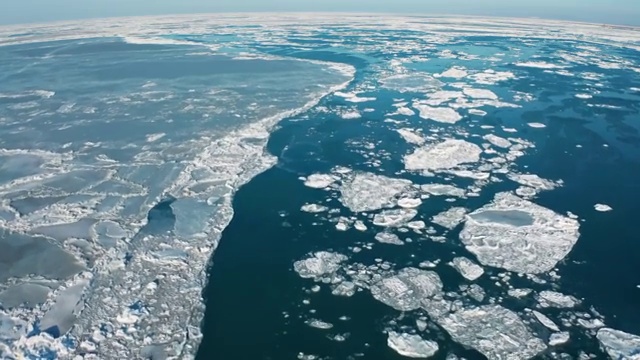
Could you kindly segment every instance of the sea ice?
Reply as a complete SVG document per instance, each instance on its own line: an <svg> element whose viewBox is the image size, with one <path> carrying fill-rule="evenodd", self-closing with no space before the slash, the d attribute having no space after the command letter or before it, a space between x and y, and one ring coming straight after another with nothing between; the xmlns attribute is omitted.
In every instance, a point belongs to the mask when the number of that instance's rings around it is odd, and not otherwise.
<svg viewBox="0 0 640 360"><path fill-rule="evenodd" d="M609 328L603 328L598 331L596 336L600 343L612 360L640 360L640 336L638 336Z"/></svg>
<svg viewBox="0 0 640 360"><path fill-rule="evenodd" d="M338 180L332 175L326 174L313 174L308 176L304 182L304 185L311 188L323 189L329 186Z"/></svg>
<svg viewBox="0 0 640 360"><path fill-rule="evenodd" d="M311 319L306 322L307 325L311 327L323 330L328 330L332 328L333 328L333 324L321 320L315 319Z"/></svg>
<svg viewBox="0 0 640 360"><path fill-rule="evenodd" d="M463 257L457 257L452 260L452 266L466 279L470 281L474 281L484 274L484 269L467 258Z"/></svg>
<svg viewBox="0 0 640 360"><path fill-rule="evenodd" d="M556 308L572 308L576 306L579 302L579 300L572 296L563 294L558 292L545 290L540 292L537 298L540 305L545 308L551 307Z"/></svg>
<svg viewBox="0 0 640 360"><path fill-rule="evenodd" d="M344 111L340 113L340 115L343 119L348 120L358 119L362 117L362 116L359 111L355 110L347 110L349 111Z"/></svg>
<svg viewBox="0 0 640 360"><path fill-rule="evenodd" d="M324 212L328 210L328 207L316 204L306 204L301 207L301 211L311 213L319 213Z"/></svg>
<svg viewBox="0 0 640 360"><path fill-rule="evenodd" d="M302 260L294 262L294 270L303 278L313 278L317 279L326 275L330 275L336 272L340 267L342 262L348 260L347 256L337 253L322 251L314 253L312 257Z"/></svg>
<svg viewBox="0 0 640 360"><path fill-rule="evenodd" d="M441 142L427 145L419 148L409 155L404 156L405 169L410 170L437 170L454 168L465 163L471 163L479 161L482 149L474 144L463 140L453 139L448 139Z"/></svg>
<svg viewBox="0 0 640 360"><path fill-rule="evenodd" d="M465 88L464 87L463 92L466 96L476 99L486 99L497 100L498 96L494 93L492 91L485 89Z"/></svg>
<svg viewBox="0 0 640 360"><path fill-rule="evenodd" d="M513 73L509 72L499 72L489 69L483 72L470 75L468 78L474 81L479 84L488 85L494 85L499 82L503 81L516 79L516 77Z"/></svg>
<svg viewBox="0 0 640 360"><path fill-rule="evenodd" d="M532 311L533 314L540 323L549 329L556 332L560 331L560 330L556 324L549 318L545 315L539 312L534 310L535 311Z"/></svg>
<svg viewBox="0 0 640 360"><path fill-rule="evenodd" d="M374 101L377 99L374 97L359 97L357 93L346 93L338 91L333 94L340 97L344 97L345 101L356 103Z"/></svg>
<svg viewBox="0 0 640 360"><path fill-rule="evenodd" d="M510 141L504 138L492 134L488 134L483 137L483 139L484 139L493 145L500 148L508 148L512 145Z"/></svg>
<svg viewBox="0 0 640 360"><path fill-rule="evenodd" d="M398 227L403 225L414 218L418 214L417 210L413 209L392 209L390 210L384 210L379 213L374 215L373 224L377 226L386 227Z"/></svg>
<svg viewBox="0 0 640 360"><path fill-rule="evenodd" d="M541 61L536 62L534 61L530 61L526 62L520 62L513 64L520 67L525 67L543 69L561 69L565 68L565 67L561 65L553 64Z"/></svg>
<svg viewBox="0 0 640 360"><path fill-rule="evenodd" d="M436 215L432 217L432 222L448 229L454 229L457 225L461 223L466 215L467 209L460 207L454 207L447 210Z"/></svg>
<svg viewBox="0 0 640 360"><path fill-rule="evenodd" d="M561 184L545 179L541 178L537 175L533 174L519 174L511 173L507 175L509 179L522 185L535 189L539 191L543 190L548 191L556 188Z"/></svg>
<svg viewBox="0 0 640 360"><path fill-rule="evenodd" d="M607 205L603 204L597 204L593 206L596 211L603 212L608 212L613 210L613 208Z"/></svg>
<svg viewBox="0 0 640 360"><path fill-rule="evenodd" d="M468 112L470 114L479 116L483 116L487 115L487 112L482 110L476 109L469 109Z"/></svg>
<svg viewBox="0 0 640 360"><path fill-rule="evenodd" d="M405 128L400 129L396 130L407 143L418 145L422 145L425 143L425 139L414 130Z"/></svg>
<svg viewBox="0 0 640 360"><path fill-rule="evenodd" d="M431 195L436 196L445 196L464 197L465 194L465 190L454 186L446 184L424 184L420 186L421 190Z"/></svg>
<svg viewBox="0 0 640 360"><path fill-rule="evenodd" d="M404 242L396 235L392 233L388 232L381 232L377 234L376 233L375 238L378 242L386 244L399 245L404 245Z"/></svg>
<svg viewBox="0 0 640 360"><path fill-rule="evenodd" d="M399 333L392 331L388 333L388 338L387 342L388 346L402 356L413 358L428 358L432 356L437 352L439 348L437 342L422 339L419 335L413 335L405 333Z"/></svg>
<svg viewBox="0 0 640 360"><path fill-rule="evenodd" d="M359 220L356 220L354 224L354 228L359 231L365 231L367 230L367 226L365 225L363 221Z"/></svg>
<svg viewBox="0 0 640 360"><path fill-rule="evenodd" d="M558 214L553 211L520 198L510 193L497 193L493 202L473 212L468 215L463 229L460 233L460 238L462 242L470 252L474 253L482 264L502 268L511 271L525 273L542 273L550 270L569 253L579 238L579 223L575 220Z"/></svg>
<svg viewBox="0 0 640 360"><path fill-rule="evenodd" d="M431 120L443 123L453 124L461 120L462 116L455 110L449 107L434 107L427 105L418 103L414 103L413 106L415 109L419 111L419 116L424 119Z"/></svg>
<svg viewBox="0 0 640 360"><path fill-rule="evenodd" d="M579 99L591 99L593 96L590 94L578 93L580 94L575 94L575 97Z"/></svg>
<svg viewBox="0 0 640 360"><path fill-rule="evenodd" d="M443 285L437 273L430 271L413 268L404 268L395 275L388 276L370 285L370 291L375 299L399 311L409 311L419 309L423 301L441 293Z"/></svg>
<svg viewBox="0 0 640 360"><path fill-rule="evenodd" d="M468 74L468 73L464 68L455 66L439 74L439 77L461 79L469 75Z"/></svg>
<svg viewBox="0 0 640 360"><path fill-rule="evenodd" d="M491 360L511 359L516 360L523 360L530 359L547 348L542 340L534 336L517 314L499 305L486 305L475 308L465 309L450 314L438 320L439 324L450 334L453 340L467 347L473 348Z"/></svg>
<svg viewBox="0 0 640 360"><path fill-rule="evenodd" d="M526 124L532 128L545 128L546 126L545 124L537 122L531 122Z"/></svg>
<svg viewBox="0 0 640 360"><path fill-rule="evenodd" d="M422 200L418 198L402 198L397 201L397 205L400 207L405 208L415 208L419 207L422 203Z"/></svg>
<svg viewBox="0 0 640 360"><path fill-rule="evenodd" d="M570 336L569 332L558 332L550 335L549 341L549 345L551 346L555 346L564 344L570 340Z"/></svg>
<svg viewBox="0 0 640 360"><path fill-rule="evenodd" d="M340 202L346 207L355 212L360 212L377 210L392 207L397 204L397 198L411 187L412 182L408 180L391 178L384 176L367 173L357 173L345 181L340 188L341 195Z"/></svg>

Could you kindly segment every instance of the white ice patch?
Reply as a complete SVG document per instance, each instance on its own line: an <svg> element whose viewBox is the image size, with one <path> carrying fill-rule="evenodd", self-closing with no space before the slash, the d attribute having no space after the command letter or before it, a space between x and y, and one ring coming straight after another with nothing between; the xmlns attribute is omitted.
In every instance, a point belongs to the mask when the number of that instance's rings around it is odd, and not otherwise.
<svg viewBox="0 0 640 360"><path fill-rule="evenodd" d="M388 232L381 232L375 235L375 240L379 242L384 244L399 245L404 245L404 242L396 235L392 233Z"/></svg>
<svg viewBox="0 0 640 360"><path fill-rule="evenodd" d="M328 207L316 204L306 204L301 207L301 211L303 212L314 213L319 213L323 212L328 211Z"/></svg>
<svg viewBox="0 0 640 360"><path fill-rule="evenodd" d="M431 195L436 196L444 196L465 197L465 190L452 185L444 184L424 184L420 186L421 190Z"/></svg>
<svg viewBox="0 0 640 360"><path fill-rule="evenodd" d="M488 134L483 137L483 139L484 139L493 145L500 148L508 148L512 145L510 141L506 139L493 134Z"/></svg>
<svg viewBox="0 0 640 360"><path fill-rule="evenodd" d="M402 198L397 201L397 205L400 207L408 209L415 208L419 207L422 203L422 200L418 198Z"/></svg>
<svg viewBox="0 0 640 360"><path fill-rule="evenodd" d="M442 142L428 145L418 148L411 154L404 156L405 169L410 170L438 170L454 168L465 163L473 163L479 161L482 150L479 146L463 140L453 139L448 139Z"/></svg>
<svg viewBox="0 0 640 360"><path fill-rule="evenodd" d="M353 93L335 92L334 95L341 97L343 97L346 101L354 103L360 103L365 102L374 101L377 99L374 97L359 97L357 93Z"/></svg>
<svg viewBox="0 0 640 360"><path fill-rule="evenodd" d="M479 84L488 85L494 85L499 82L504 81L516 79L516 76L511 72L499 72L489 69L483 72L470 75L468 78L474 81Z"/></svg>
<svg viewBox="0 0 640 360"><path fill-rule="evenodd" d="M549 318L545 315L537 311L532 311L533 314L538 321L543 325L549 329L556 332L560 331L560 330L556 324Z"/></svg>
<svg viewBox="0 0 640 360"><path fill-rule="evenodd" d="M400 129L396 130L401 137L408 143L418 145L422 145L426 142L425 141L424 137L422 136L414 130L405 128Z"/></svg>
<svg viewBox="0 0 640 360"><path fill-rule="evenodd" d="M415 358L428 358L432 356L437 352L439 348L437 342L422 339L419 335L414 335L403 333L399 333L392 331L388 333L387 345L399 354L406 357Z"/></svg>
<svg viewBox="0 0 640 360"><path fill-rule="evenodd" d="M468 110L469 114L479 116L486 116L487 114L487 112L482 110L476 109L470 109Z"/></svg>
<svg viewBox="0 0 640 360"><path fill-rule="evenodd" d="M156 133L154 134L150 134L146 136L146 141L149 142L154 142L162 138L167 135L164 133Z"/></svg>
<svg viewBox="0 0 640 360"><path fill-rule="evenodd" d="M530 61L526 62L520 62L513 64L520 67L536 68L541 69L563 69L566 67L561 65L549 63L541 61L536 62L534 61Z"/></svg>
<svg viewBox="0 0 640 360"><path fill-rule="evenodd" d="M520 184L534 189L538 191L547 191L552 190L560 186L560 183L545 179L541 178L537 175L533 174L516 174L512 173L507 175L509 179Z"/></svg>
<svg viewBox="0 0 640 360"><path fill-rule="evenodd" d="M451 314L439 320L438 323L451 335L452 339L466 347L475 349L489 359L530 359L546 349L546 346L542 340L534 336L517 314L499 305L486 305L480 307L462 310Z"/></svg>
<svg viewBox="0 0 640 360"><path fill-rule="evenodd" d="M396 112L395 112L389 115L398 115L411 116L415 115L415 112L409 108L404 106L397 108Z"/></svg>
<svg viewBox="0 0 640 360"><path fill-rule="evenodd" d="M564 344L570 340L570 336L569 332L558 332L550 335L549 341L549 345L552 346L556 346Z"/></svg>
<svg viewBox="0 0 640 360"><path fill-rule="evenodd" d="M436 224L451 230L461 223L466 215L467 209L460 207L454 207L447 210L436 215L432 217L432 222Z"/></svg>
<svg viewBox="0 0 640 360"><path fill-rule="evenodd" d="M470 281L474 281L480 277L484 274L484 269L469 259L464 257L457 257L452 260L452 266L466 279Z"/></svg>
<svg viewBox="0 0 640 360"><path fill-rule="evenodd" d="M453 124L459 121L463 118L457 111L451 108L447 107L434 107L427 105L418 103L414 103L413 106L415 109L419 111L419 115L421 118L449 124Z"/></svg>
<svg viewBox="0 0 640 360"><path fill-rule="evenodd" d="M531 123L527 123L527 124L529 127L538 129L539 128L546 128L546 125L542 123L536 122L529 122Z"/></svg>
<svg viewBox="0 0 640 360"><path fill-rule="evenodd" d="M497 100L498 96L490 90L486 89L465 88L464 87L463 92L466 96L476 99L486 99Z"/></svg>
<svg viewBox="0 0 640 360"><path fill-rule="evenodd" d="M336 182L338 180L333 175L325 174L313 174L305 178L304 185L311 188L322 189L326 188Z"/></svg>
<svg viewBox="0 0 640 360"><path fill-rule="evenodd" d="M579 300L572 296L563 294L558 292L545 290L540 292L537 297L537 299L541 307L546 308L572 308L579 304Z"/></svg>
<svg viewBox="0 0 640 360"><path fill-rule="evenodd" d="M613 208L608 205L604 204L597 204L593 206L596 211L603 212L608 212L613 210Z"/></svg>
<svg viewBox="0 0 640 360"><path fill-rule="evenodd" d="M294 270L303 278L311 278L318 279L324 276L330 275L336 272L340 267L343 262L348 260L347 256L337 253L321 251L315 253L312 257L302 260L296 261L294 264Z"/></svg>
<svg viewBox="0 0 640 360"><path fill-rule="evenodd" d="M460 79L464 78L468 76L468 73L465 68L455 66L451 68L442 73L437 75L436 77L449 78Z"/></svg>
<svg viewBox="0 0 640 360"><path fill-rule="evenodd" d="M348 110L340 113L340 115L343 119L348 120L358 119L362 117L361 113L359 111L355 110Z"/></svg>
<svg viewBox="0 0 640 360"><path fill-rule="evenodd" d="M397 204L397 198L411 187L412 182L408 180L391 178L384 176L367 173L357 173L350 178L345 180L340 188L341 195L340 202L346 207L355 212L359 212L370 211L393 207Z"/></svg>
<svg viewBox="0 0 640 360"><path fill-rule="evenodd" d="M596 337L611 359L618 360L640 360L640 336L609 328L602 328L597 333Z"/></svg>
<svg viewBox="0 0 640 360"><path fill-rule="evenodd" d="M384 210L374 216L373 223L374 225L384 227L397 227L402 226L414 218L418 214L417 210L413 209L393 209L389 210Z"/></svg>
<svg viewBox="0 0 640 360"><path fill-rule="evenodd" d="M314 328L324 330L328 330L332 328L333 328L333 324L321 320L315 319L311 319L306 322L307 325Z"/></svg>
<svg viewBox="0 0 640 360"><path fill-rule="evenodd" d="M579 93L580 94L575 94L575 97L579 99L591 99L593 96L591 94Z"/></svg>
<svg viewBox="0 0 640 360"><path fill-rule="evenodd" d="M399 311L410 311L415 310L421 307L422 302L442 293L443 284L436 272L412 268L404 268L395 275L385 277L370 285L370 291L375 299Z"/></svg>
<svg viewBox="0 0 640 360"><path fill-rule="evenodd" d="M563 216L543 207L522 199L510 193L497 193L493 202L473 212L468 215L463 229L460 234L460 239L469 251L475 254L482 264L502 268L511 271L525 273L542 273L550 270L569 253L579 238L579 224L576 220Z"/></svg>

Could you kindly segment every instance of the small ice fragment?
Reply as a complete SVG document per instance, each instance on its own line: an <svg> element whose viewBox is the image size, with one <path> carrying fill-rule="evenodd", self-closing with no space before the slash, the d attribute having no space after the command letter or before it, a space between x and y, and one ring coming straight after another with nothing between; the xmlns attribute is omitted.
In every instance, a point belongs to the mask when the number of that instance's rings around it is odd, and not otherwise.
<svg viewBox="0 0 640 360"><path fill-rule="evenodd" d="M349 110L351 111L346 111L341 113L341 117L346 120L350 120L357 119L361 118L363 116L356 110Z"/></svg>
<svg viewBox="0 0 640 360"><path fill-rule="evenodd" d="M408 189L413 184L409 180L389 178L389 177L367 173L357 173L344 182L340 188L341 195L340 202L349 209L354 212L360 212L377 210L392 207L396 205L396 198Z"/></svg>
<svg viewBox="0 0 640 360"><path fill-rule="evenodd" d="M558 292L545 290L540 292L537 298L540 305L545 308L549 307L560 308L572 308L576 306L579 302L579 300L572 296L563 294Z"/></svg>
<svg viewBox="0 0 640 360"><path fill-rule="evenodd" d="M156 133L154 134L150 134L146 136L146 141L149 142L154 142L162 138L167 135L164 133Z"/></svg>
<svg viewBox="0 0 640 360"><path fill-rule="evenodd" d="M455 110L449 107L434 107L427 105L418 103L414 103L413 106L415 109L419 111L419 116L424 119L431 120L443 123L454 124L462 119L462 116Z"/></svg>
<svg viewBox="0 0 640 360"><path fill-rule="evenodd" d="M404 242L396 235L392 233L386 232L382 232L375 235L375 238L378 242L386 244L399 245L404 245Z"/></svg>
<svg viewBox="0 0 640 360"><path fill-rule="evenodd" d="M464 218L467 211L464 207L454 207L436 215L432 218L432 222L448 229L454 229Z"/></svg>
<svg viewBox="0 0 640 360"><path fill-rule="evenodd" d="M560 331L560 330L556 324L549 318L545 315L539 312L534 310L532 313L540 323L549 329L556 332Z"/></svg>
<svg viewBox="0 0 640 360"><path fill-rule="evenodd" d="M411 221L406 224L407 227L414 230L421 230L427 227L424 221L418 220L416 221Z"/></svg>
<svg viewBox="0 0 640 360"><path fill-rule="evenodd" d="M328 210L328 208L324 206L316 204L306 204L301 207L301 211L311 213L319 213L324 212Z"/></svg>
<svg viewBox="0 0 640 360"><path fill-rule="evenodd" d="M504 148L508 148L512 145L510 141L504 138L497 136L493 134L488 134L483 137L483 139L484 139L493 145L497 147Z"/></svg>
<svg viewBox="0 0 640 360"><path fill-rule="evenodd" d="M408 311L415 310L421 307L422 302L426 300L442 293L443 284L436 272L413 268L404 268L395 275L391 275L371 284L370 289L371 293L375 299L399 311Z"/></svg>
<svg viewBox="0 0 640 360"><path fill-rule="evenodd" d="M498 96L490 90L484 89L464 88L463 92L466 96L477 99L486 99L497 100Z"/></svg>
<svg viewBox="0 0 640 360"><path fill-rule="evenodd" d="M348 258L344 255L337 253L322 251L314 253L313 256L304 260L296 261L294 264L294 270L303 278L316 278L335 273L340 267L342 262L346 261Z"/></svg>
<svg viewBox="0 0 640 360"><path fill-rule="evenodd" d="M549 345L552 346L556 346L564 344L569 341L570 337L570 336L569 332L558 332L550 335L549 341Z"/></svg>
<svg viewBox="0 0 640 360"><path fill-rule="evenodd" d="M484 274L484 269L467 258L463 257L457 257L452 260L452 266L466 279L470 281L474 281Z"/></svg>
<svg viewBox="0 0 640 360"><path fill-rule="evenodd" d="M425 143L425 139L415 131L411 129L404 128L396 130L401 137L408 143L418 145L422 145Z"/></svg>
<svg viewBox="0 0 640 360"><path fill-rule="evenodd" d="M546 126L545 124L537 122L530 122L532 123L527 123L528 126L532 128L545 128Z"/></svg>
<svg viewBox="0 0 640 360"><path fill-rule="evenodd" d="M565 68L564 66L556 64L549 63L542 61L530 61L526 62L518 62L513 64L520 67L525 67L543 69L561 69Z"/></svg>
<svg viewBox="0 0 640 360"><path fill-rule="evenodd" d="M359 220L356 220L354 224L354 228L359 231L365 231L367 230L367 226L365 225L363 221Z"/></svg>
<svg viewBox="0 0 640 360"><path fill-rule="evenodd" d="M415 208L419 207L422 203L422 200L418 198L402 198L398 200L397 204L399 207L406 208Z"/></svg>
<svg viewBox="0 0 640 360"><path fill-rule="evenodd" d="M355 284L353 282L345 281L339 284L332 290L332 294L336 296L342 296L349 297L354 295L357 289Z"/></svg>
<svg viewBox="0 0 640 360"><path fill-rule="evenodd" d="M444 184L424 184L420 186L421 190L431 195L438 196L448 196L463 197L465 194L465 190L459 188L452 185Z"/></svg>
<svg viewBox="0 0 640 360"><path fill-rule="evenodd" d="M520 298L524 297L528 295L532 292L532 289L522 288L519 288L515 289L509 289L507 293L508 293L508 295L513 297Z"/></svg>
<svg viewBox="0 0 640 360"><path fill-rule="evenodd" d="M336 230L341 231L347 231L349 226L348 223L342 220L340 220L335 226Z"/></svg>
<svg viewBox="0 0 640 360"><path fill-rule="evenodd" d="M603 212L608 212L613 210L613 208L607 205L603 204L596 204L594 207L596 211Z"/></svg>
<svg viewBox="0 0 640 360"><path fill-rule="evenodd" d="M306 324L311 327L319 329L326 330L333 328L333 324L316 319L312 319L308 321L307 320Z"/></svg>
<svg viewBox="0 0 640 360"><path fill-rule="evenodd" d="M461 79L467 76L468 76L468 72L462 67L455 66L441 73L437 76L435 77L452 78L457 79Z"/></svg>
<svg viewBox="0 0 640 360"><path fill-rule="evenodd" d="M391 331L388 334L388 338L387 342L388 346L402 356L413 358L428 358L434 355L438 350L438 345L436 342L422 339L419 335L413 335Z"/></svg>
<svg viewBox="0 0 640 360"><path fill-rule="evenodd" d="M596 336L602 346L611 358L617 360L636 360L640 358L640 336L627 333L609 328L603 328L598 331Z"/></svg>
<svg viewBox="0 0 640 360"><path fill-rule="evenodd" d="M469 109L468 112L469 114L479 116L486 116L487 114L487 112L479 109Z"/></svg>
<svg viewBox="0 0 640 360"><path fill-rule="evenodd" d="M305 179L304 185L311 188L322 189L327 187L334 183L337 179L334 176L326 174L312 174Z"/></svg>
<svg viewBox="0 0 640 360"><path fill-rule="evenodd" d="M403 225L414 218L418 214L417 210L413 209L393 209L389 210L384 210L374 216L373 223L374 225L384 227L398 227Z"/></svg>
<svg viewBox="0 0 640 360"><path fill-rule="evenodd" d="M579 99L591 99L593 96L591 94L579 93L580 94L575 94L575 97Z"/></svg>

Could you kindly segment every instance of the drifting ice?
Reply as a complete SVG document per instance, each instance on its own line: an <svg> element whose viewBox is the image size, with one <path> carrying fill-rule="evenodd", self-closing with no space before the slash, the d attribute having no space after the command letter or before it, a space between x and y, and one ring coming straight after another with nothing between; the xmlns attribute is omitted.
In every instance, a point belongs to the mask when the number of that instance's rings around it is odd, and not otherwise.
<svg viewBox="0 0 640 360"><path fill-rule="evenodd" d="M404 156L405 169L410 170L437 170L454 168L465 163L471 163L479 161L482 149L475 144L462 140L452 139L448 139L440 143L427 145L417 149L411 154Z"/></svg>
<svg viewBox="0 0 640 360"><path fill-rule="evenodd" d="M414 358L428 358L434 355L438 350L438 343L431 341L422 339L419 335L412 335L404 333L398 333L392 331L388 333L388 338L387 342L388 346L402 356Z"/></svg>

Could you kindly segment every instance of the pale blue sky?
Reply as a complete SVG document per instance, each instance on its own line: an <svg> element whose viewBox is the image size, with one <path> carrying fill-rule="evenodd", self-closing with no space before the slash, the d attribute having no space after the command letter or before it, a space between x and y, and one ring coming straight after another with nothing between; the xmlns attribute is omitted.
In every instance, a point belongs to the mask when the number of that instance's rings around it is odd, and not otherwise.
<svg viewBox="0 0 640 360"><path fill-rule="evenodd" d="M26 23L101 17L190 13L250 11L329 11L405 13L484 15L553 18L617 24L640 25L640 0L440 0L436 1L432 0L0 0L0 24Z"/></svg>

